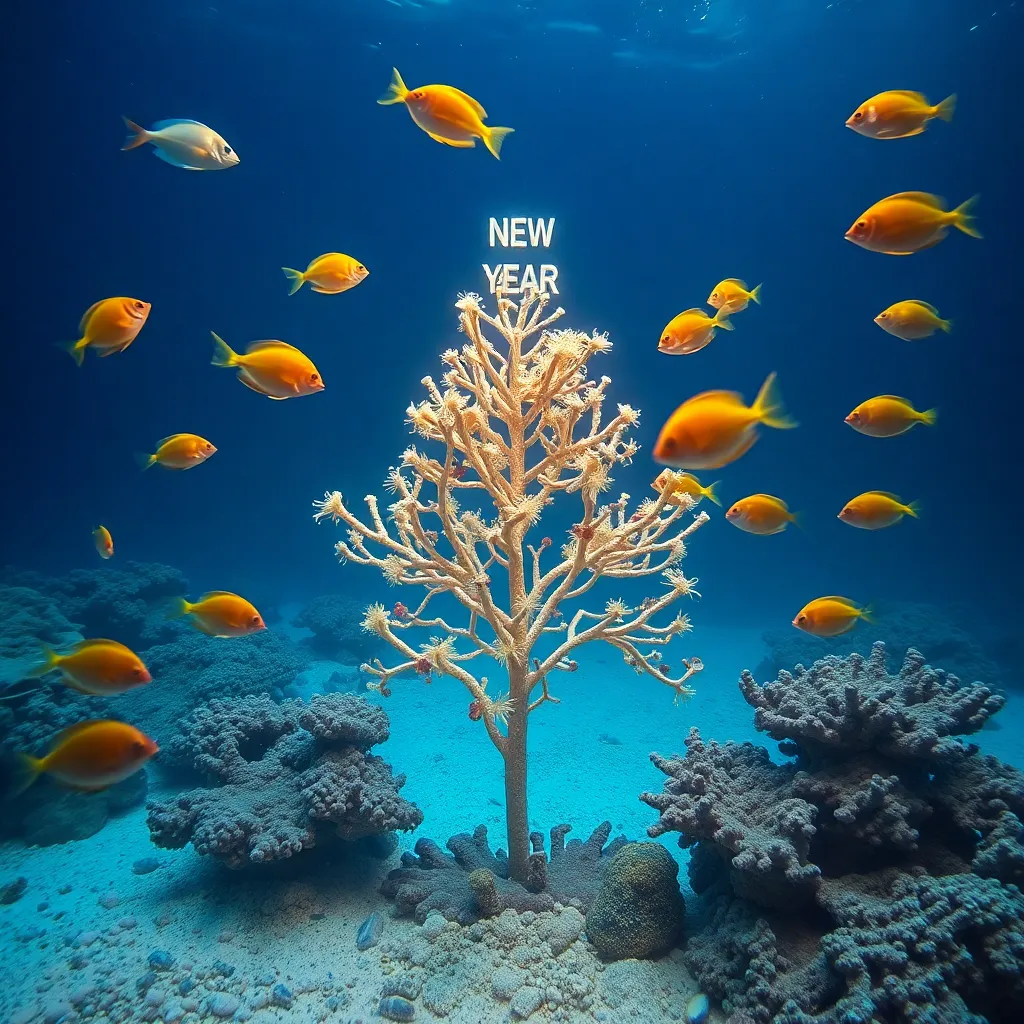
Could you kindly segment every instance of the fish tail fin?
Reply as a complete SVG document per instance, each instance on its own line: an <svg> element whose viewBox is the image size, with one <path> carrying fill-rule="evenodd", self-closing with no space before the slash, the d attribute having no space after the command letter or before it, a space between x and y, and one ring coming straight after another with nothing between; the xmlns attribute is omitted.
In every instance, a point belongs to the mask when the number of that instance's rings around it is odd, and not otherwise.
<svg viewBox="0 0 1024 1024"><path fill-rule="evenodd" d="M761 298L762 284L758 284L750 291L749 296L756 304L761 305Z"/></svg>
<svg viewBox="0 0 1024 1024"><path fill-rule="evenodd" d="M165 617L168 619L175 619L183 617L191 611L192 606L185 597L177 597L169 600L166 605L165 610Z"/></svg>
<svg viewBox="0 0 1024 1024"><path fill-rule="evenodd" d="M289 296L293 295L302 287L305 282L305 274L301 271L285 267L281 268L290 283L290 287Z"/></svg>
<svg viewBox="0 0 1024 1024"><path fill-rule="evenodd" d="M927 410L920 414L921 422L928 426L932 426L935 425L937 418L937 409L933 408L928 410Z"/></svg>
<svg viewBox="0 0 1024 1024"><path fill-rule="evenodd" d="M391 81L387 90L376 102L381 105L390 105L401 102L404 102L409 92L397 68L393 68L392 73Z"/></svg>
<svg viewBox="0 0 1024 1024"><path fill-rule="evenodd" d="M874 624L875 621L874 616L874 608L870 604L860 609L858 617L869 624Z"/></svg>
<svg viewBox="0 0 1024 1024"><path fill-rule="evenodd" d="M799 529L803 529L803 513L798 513L794 512L790 514L789 522Z"/></svg>
<svg viewBox="0 0 1024 1024"><path fill-rule="evenodd" d="M731 331L735 329L730 319L730 313L724 307L718 311L713 319L714 326L724 330Z"/></svg>
<svg viewBox="0 0 1024 1024"><path fill-rule="evenodd" d="M496 159L500 159L500 154L503 143L506 136L514 132L514 128L504 127L491 127L485 126L486 130L483 139L485 145L489 151Z"/></svg>
<svg viewBox="0 0 1024 1024"><path fill-rule="evenodd" d="M124 143L121 148L124 151L132 150L141 146L150 140L150 133L142 127L126 117L122 118L130 134L126 138Z"/></svg>
<svg viewBox="0 0 1024 1024"><path fill-rule="evenodd" d="M722 501L718 493L717 489L721 482L722 481L714 481L703 489L703 495L715 504L721 507L722 505Z"/></svg>
<svg viewBox="0 0 1024 1024"><path fill-rule="evenodd" d="M980 197L976 194L964 202L952 212L953 225L966 234L974 238L980 239L983 237L976 225L974 216L972 212Z"/></svg>
<svg viewBox="0 0 1024 1024"><path fill-rule="evenodd" d="M919 518L921 507L920 502L915 500L908 503L905 507L905 513L913 518Z"/></svg>
<svg viewBox="0 0 1024 1024"><path fill-rule="evenodd" d="M88 341L85 337L72 342L63 342L57 343L59 348L68 353L74 360L77 366L81 367L84 363L85 351L88 345Z"/></svg>
<svg viewBox="0 0 1024 1024"><path fill-rule="evenodd" d="M957 98L956 94L952 94L942 101L937 105L934 112L935 116L947 122L952 122L955 111L957 102Z"/></svg>
<svg viewBox="0 0 1024 1024"><path fill-rule="evenodd" d="M211 361L212 365L220 367L229 367L238 365L238 355L228 346L226 342L215 333L211 332L214 343L214 353Z"/></svg>
<svg viewBox="0 0 1024 1024"><path fill-rule="evenodd" d="M951 333L953 328L953 321L950 319L939 319L939 325L940 329L946 333Z"/></svg>
<svg viewBox="0 0 1024 1024"><path fill-rule="evenodd" d="M46 644L42 644L40 653L42 659L25 673L25 678L35 679L40 678L58 666L62 657L52 648Z"/></svg>
<svg viewBox="0 0 1024 1024"><path fill-rule="evenodd" d="M135 453L134 457L141 470L145 471L157 462L157 457L155 454L141 453Z"/></svg>
<svg viewBox="0 0 1024 1024"><path fill-rule="evenodd" d="M19 796L31 786L42 772L44 767L44 760L21 752L17 757L13 770L10 788L7 795L9 799Z"/></svg>
<svg viewBox="0 0 1024 1024"><path fill-rule="evenodd" d="M796 427L797 423L786 413L776 381L776 374L773 370L765 380L757 396L753 408L759 422L778 429L788 429Z"/></svg>

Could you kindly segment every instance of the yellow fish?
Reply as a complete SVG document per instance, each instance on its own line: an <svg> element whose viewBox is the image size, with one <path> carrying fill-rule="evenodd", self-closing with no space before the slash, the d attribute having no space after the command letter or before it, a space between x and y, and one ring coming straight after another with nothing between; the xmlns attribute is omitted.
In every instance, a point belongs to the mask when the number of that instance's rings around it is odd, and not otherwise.
<svg viewBox="0 0 1024 1024"><path fill-rule="evenodd" d="M850 525L861 529L874 530L885 528L895 524L908 515L914 518L918 518L920 507L916 501L905 505L898 496L892 493L883 491L867 491L850 500L838 514L838 518Z"/></svg>
<svg viewBox="0 0 1024 1024"><path fill-rule="evenodd" d="M687 495L693 499L695 504L705 497L720 507L722 503L716 491L720 481L715 481L704 488L693 474L685 473L674 473L669 469L663 469L655 479L650 486L660 495L669 483L669 477L676 477L671 487L670 495L667 499L667 504L678 505L683 504L677 495Z"/></svg>
<svg viewBox="0 0 1024 1024"><path fill-rule="evenodd" d="M732 331L734 327L729 320L729 311L720 309L713 318L696 306L682 312L672 319L664 329L658 345L658 350L671 355L683 355L695 353L708 345L714 337L716 328Z"/></svg>
<svg viewBox="0 0 1024 1024"><path fill-rule="evenodd" d="M212 364L219 367L237 367L239 380L249 388L274 400L280 400L313 394L323 390L325 385L312 361L295 347L278 340L258 341L251 344L244 355L237 354L217 335L213 333L215 348Z"/></svg>
<svg viewBox="0 0 1024 1024"><path fill-rule="evenodd" d="M728 278L717 284L708 299L707 304L728 314L742 311L747 308L751 300L759 305L762 285L758 284L750 291L742 280L734 278Z"/></svg>
<svg viewBox="0 0 1024 1024"><path fill-rule="evenodd" d="M875 397L860 404L845 418L845 422L862 434L875 437L889 437L901 434L909 430L919 422L931 427L937 420L937 409L931 409L924 412L917 411L909 400L896 396L884 395Z"/></svg>
<svg viewBox="0 0 1024 1024"><path fill-rule="evenodd" d="M952 329L952 321L942 319L935 307L921 300L905 300L893 304L874 318L874 322L888 333L903 340L910 341L922 339L929 336L940 329L948 334Z"/></svg>
<svg viewBox="0 0 1024 1024"><path fill-rule="evenodd" d="M64 343L60 346L70 353L79 367L83 363L86 349L90 347L101 357L124 351L135 339L145 324L151 309L151 303L128 297L115 297L102 300L92 305L84 314L79 325L81 336L76 342Z"/></svg>
<svg viewBox="0 0 1024 1024"><path fill-rule="evenodd" d="M156 463L170 470L186 470L198 465L216 453L217 448L208 441L198 435L187 433L178 433L157 441L157 451L152 454L137 454L136 459L143 471Z"/></svg>
<svg viewBox="0 0 1024 1024"><path fill-rule="evenodd" d="M409 91L397 69L393 69L391 82L387 91L377 102L382 105L404 103L415 123L437 142L457 148L475 148L475 138L480 138L493 156L499 160L503 141L514 129L506 127L493 127L483 124L483 120L488 116L482 105L467 94L449 85L428 85Z"/></svg>
<svg viewBox="0 0 1024 1024"><path fill-rule="evenodd" d="M847 598L839 596L827 596L813 600L803 607L791 623L800 630L819 637L833 637L841 635L853 629L858 620L862 619L867 622L872 622L870 608L860 608Z"/></svg>
<svg viewBox="0 0 1024 1024"><path fill-rule="evenodd" d="M936 117L947 122L952 121L956 105L957 95L951 95L937 105L931 105L922 93L904 90L890 90L871 97L858 107L846 122L846 126L863 136L880 140L906 138L924 132L926 123Z"/></svg>
<svg viewBox="0 0 1024 1024"><path fill-rule="evenodd" d="M92 534L96 549L100 556L105 559L111 558L114 552L114 548L111 534L107 528L101 525L94 530Z"/></svg>
<svg viewBox="0 0 1024 1024"><path fill-rule="evenodd" d="M250 602L232 592L212 591L203 595L198 602L192 603L183 598L174 599L168 613L171 618L189 615L195 627L208 635L220 638L239 637L265 629L265 624L259 612Z"/></svg>
<svg viewBox="0 0 1024 1024"><path fill-rule="evenodd" d="M313 259L304 272L285 267L281 268L291 284L289 295L295 294L306 282L310 283L312 291L325 294L338 294L358 285L369 273L366 267L350 256L340 253L328 253Z"/></svg>
<svg viewBox="0 0 1024 1024"><path fill-rule="evenodd" d="M653 457L659 464L686 469L715 469L730 464L747 452L758 438L757 427L760 423L778 429L790 429L798 425L786 415L775 382L776 376L773 371L764 382L752 407L745 406L741 394L728 391L707 391L694 396L678 407L663 427L653 449Z"/></svg>
<svg viewBox="0 0 1024 1024"><path fill-rule="evenodd" d="M64 682L71 688L81 693L100 696L110 696L128 691L151 681L151 675L140 657L124 645L112 640L96 639L79 641L67 654L60 654L48 647L44 647L44 661L28 672L28 678L37 678L57 669L62 674Z"/></svg>
<svg viewBox="0 0 1024 1024"><path fill-rule="evenodd" d="M759 493L737 501L726 512L726 519L734 525L746 532L758 535L772 535L782 532L790 522L798 524L798 516L790 512L786 503L781 499L767 494Z"/></svg>
<svg viewBox="0 0 1024 1024"><path fill-rule="evenodd" d="M870 251L894 255L910 255L936 245L946 237L951 226L974 238L982 237L976 227L972 210L978 199L975 195L952 211L945 211L946 201L941 197L922 192L903 192L888 197L876 203L861 215L845 234L846 239Z"/></svg>
<svg viewBox="0 0 1024 1024"><path fill-rule="evenodd" d="M71 789L86 791L100 791L122 781L142 768L159 749L154 741L134 727L119 721L85 721L67 728L57 736L52 750L42 759L22 753L12 795L17 795L33 784L40 774L46 773L57 782Z"/></svg>

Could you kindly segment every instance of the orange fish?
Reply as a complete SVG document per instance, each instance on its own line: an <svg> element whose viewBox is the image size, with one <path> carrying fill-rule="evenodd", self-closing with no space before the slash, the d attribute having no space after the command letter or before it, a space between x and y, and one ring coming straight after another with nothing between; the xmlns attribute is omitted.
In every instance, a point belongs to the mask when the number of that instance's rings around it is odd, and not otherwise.
<svg viewBox="0 0 1024 1024"><path fill-rule="evenodd" d="M113 640L94 639L79 641L67 654L60 654L48 647L44 647L44 661L28 672L28 678L37 678L57 669L62 674L64 683L80 693L99 696L109 696L125 692L150 682L152 678L141 658L127 647Z"/></svg>
<svg viewBox="0 0 1024 1024"><path fill-rule="evenodd" d="M152 454L136 454L136 460L144 471L155 464L174 470L186 470L200 464L217 452L217 448L211 443L198 435L187 433L179 433L162 439L157 442L157 451Z"/></svg>
<svg viewBox="0 0 1024 1024"><path fill-rule="evenodd" d="M860 618L869 623L873 621L870 617L871 608L860 608L847 598L838 596L827 596L813 600L803 607L792 622L794 626L812 635L820 637L833 637L841 635L853 629Z"/></svg>
<svg viewBox="0 0 1024 1024"><path fill-rule="evenodd" d="M903 90L892 90L875 95L859 106L846 122L846 126L863 136L880 140L906 138L924 132L926 123L936 117L947 122L952 121L956 105L957 95L951 95L937 105L931 105L922 93Z"/></svg>
<svg viewBox="0 0 1024 1024"><path fill-rule="evenodd" d="M775 382L776 376L773 371L766 379L753 405L745 407L741 394L728 391L709 391L694 396L678 407L663 427L652 452L656 462L677 468L694 469L713 469L722 467L736 460L748 451L758 437L757 426L761 424L779 429L793 428L798 424L786 415Z"/></svg>
<svg viewBox="0 0 1024 1024"><path fill-rule="evenodd" d="M657 493L661 494L672 478L670 494L666 504L681 505L680 495L687 495L692 498L695 504L705 497L717 505L722 504L716 490L720 481L715 481L704 488L693 474L685 473L674 473L669 469L663 469L652 483L652 487Z"/></svg>
<svg viewBox="0 0 1024 1024"><path fill-rule="evenodd" d="M901 434L909 430L919 422L931 427L937 420L937 409L931 409L924 412L917 411L909 400L898 396L882 395L868 400L860 404L845 418L845 422L862 434L875 437L889 437Z"/></svg>
<svg viewBox="0 0 1024 1024"><path fill-rule="evenodd" d="M240 637L265 629L264 621L255 607L245 599L231 592L212 591L203 595L198 602L192 603L183 598L175 599L169 611L169 617L191 616L194 627L208 635L220 638Z"/></svg>
<svg viewBox="0 0 1024 1024"><path fill-rule="evenodd" d="M61 344L62 348L69 352L79 367L83 364L86 348L93 347L101 357L123 351L133 342L146 322L151 309L150 303L127 297L113 297L93 304L82 317L79 328L81 336L77 341Z"/></svg>
<svg viewBox="0 0 1024 1024"><path fill-rule="evenodd" d="M467 94L449 85L428 85L409 91L397 69L393 69L391 82L387 91L377 102L382 105L404 103L415 123L437 142L457 148L475 148L475 138L480 138L493 156L499 160L503 141L514 129L506 127L493 127L483 124L483 120L488 116L482 105Z"/></svg>
<svg viewBox="0 0 1024 1024"><path fill-rule="evenodd" d="M883 491L869 491L849 500L837 517L849 525L866 530L875 530L885 528L895 524L908 515L914 518L918 518L920 507L916 501L905 505L897 495Z"/></svg>
<svg viewBox="0 0 1024 1024"><path fill-rule="evenodd" d="M746 532L757 535L772 535L782 532L790 522L798 524L798 516L790 512L785 502L778 498L767 494L759 493L737 501L725 513L727 520Z"/></svg>
<svg viewBox="0 0 1024 1024"><path fill-rule="evenodd" d="M239 380L249 388L274 400L279 400L308 395L324 390L325 385L312 361L297 348L277 340L258 341L251 344L244 355L237 354L217 335L213 333L215 348L212 364L219 367L237 367Z"/></svg>
<svg viewBox="0 0 1024 1024"><path fill-rule="evenodd" d="M728 314L742 311L747 308L751 300L759 305L762 285L758 284L750 291L741 279L729 278L722 281L717 285L707 300L707 304Z"/></svg>
<svg viewBox="0 0 1024 1024"><path fill-rule="evenodd" d="M154 741L132 726L119 721L95 720L78 723L57 735L52 751L41 759L22 753L13 795L23 792L42 774L46 773L58 783L72 789L87 791L100 791L122 781L141 769L159 749Z"/></svg>
<svg viewBox="0 0 1024 1024"><path fill-rule="evenodd" d="M922 192L903 192L888 197L876 203L861 215L845 234L846 239L870 251L894 255L909 255L936 245L944 239L952 226L974 238L981 238L971 212L978 199L975 195L952 211L945 211L946 202L941 197Z"/></svg>
<svg viewBox="0 0 1024 1024"><path fill-rule="evenodd" d="M312 291L325 294L338 294L358 285L369 273L366 267L350 256L340 253L328 253L314 259L304 272L288 268L281 268L291 284L289 295L295 294L306 282L310 283Z"/></svg>
<svg viewBox="0 0 1024 1024"><path fill-rule="evenodd" d="M929 336L940 329L948 334L952 329L952 322L941 318L935 307L921 300L905 300L893 304L874 318L874 322L891 335L907 341L919 340Z"/></svg>
<svg viewBox="0 0 1024 1024"><path fill-rule="evenodd" d="M114 549L112 537L108 529L101 525L96 528L92 534L94 541L95 547L101 558L108 559L112 557L114 553Z"/></svg>
<svg viewBox="0 0 1024 1024"><path fill-rule="evenodd" d="M729 310L720 309L712 319L700 308L695 307L684 311L672 319L664 329L658 345L658 350L671 355L683 355L695 353L709 344L714 337L716 328L732 331L734 327L728 319Z"/></svg>

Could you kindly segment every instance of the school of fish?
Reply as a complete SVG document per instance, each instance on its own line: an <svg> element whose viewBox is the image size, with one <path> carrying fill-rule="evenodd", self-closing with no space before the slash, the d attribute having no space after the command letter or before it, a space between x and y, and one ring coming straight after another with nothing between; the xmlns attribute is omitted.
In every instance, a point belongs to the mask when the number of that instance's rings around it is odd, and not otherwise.
<svg viewBox="0 0 1024 1024"><path fill-rule="evenodd" d="M689 470L721 469L743 457L758 439L760 426L786 431L798 425L785 411L773 372L749 406L735 390L709 390L686 399L663 425L653 450L654 461L667 467L651 485L670 505L706 499L721 506L717 481L704 486ZM87 720L60 732L43 758L23 753L13 791L22 792L44 773L62 785L89 792L106 789L141 769L159 749L154 741L129 724L114 720ZM856 219L844 236L867 251L906 256L940 244L952 228L980 239L973 215L976 196L949 210L944 199L924 192L901 192L876 202ZM409 89L395 68L389 87L377 102L384 106L404 104L415 124L438 143L455 148L474 148L478 138L496 160L512 128L486 125L487 112L476 99L453 86L437 84ZM111 697L153 682L140 656L114 639L84 639L63 654L46 647L28 679L57 674L63 684L82 694ZM246 388L275 401L324 391L325 383L311 359L298 348L279 340L252 341L241 354L212 331L214 367L233 368ZM191 119L160 120L148 129L124 117L129 133L121 149L128 151L150 145L155 156L174 167L194 171L226 170L240 165L239 153L214 129ZM733 332L732 316L761 303L761 284L751 288L740 278L726 278L714 286L706 302L715 314L693 306L674 316L662 330L657 349L669 355L693 355L711 344L719 330ZM955 95L933 106L921 93L895 90L873 96L856 109L845 125L864 137L882 141L920 135L933 120L952 121L956 103ZM122 296L97 300L82 316L77 340L61 344L81 367L88 349L103 358L129 349L148 321L152 307L146 300ZM179 597L166 608L169 617L188 617L195 629L213 638L240 638L267 628L258 610L245 598L227 591L210 591L194 602ZM880 394L861 403L844 418L857 432L874 437L892 437L936 420L935 410L918 411L909 399ZM370 273L364 264L346 253L329 252L310 261L304 270L282 267L292 296L307 284L317 294L338 295L358 286ZM799 520L782 498L758 492L731 503L724 519L745 532L761 536L777 535ZM839 636L868 618L871 611L842 596L811 599L794 617L792 625L819 637ZM919 514L918 505L885 491L868 491L849 500L837 516L858 529L879 530ZM913 342L953 327L924 299L898 300L874 317L876 324L894 337ZM182 431L159 440L152 452L135 456L140 466L182 471L201 465L218 451L213 442L195 434ZM114 556L112 532L101 524L92 533L97 554L105 560Z"/></svg>
<svg viewBox="0 0 1024 1024"><path fill-rule="evenodd" d="M744 456L758 439L760 426L786 430L797 425L785 412L773 372L749 407L737 391L708 390L684 400L663 425L653 450L654 461L678 472L662 471L651 486L677 505L682 494L697 503L705 497L719 504L717 481L705 488L689 471L720 469ZM893 194L871 205L847 230L844 237L865 250L891 255L911 255L940 244L953 228L973 238L982 238L974 220L975 195L951 210L943 198L925 192L910 191ZM661 333L657 350L670 355L693 355L711 344L718 330L735 330L730 317L761 301L761 284L751 288L740 278L726 278L714 286L705 304L717 311L713 316L696 306L673 316ZM887 140L907 138L923 133L932 121L952 121L956 106L955 94L933 106L922 93L893 89L865 100L846 121L846 126L868 139ZM910 399L893 395L877 395L858 404L843 420L865 437L892 438L920 425L933 426L938 415L935 409L918 410ZM943 318L936 307L921 298L894 301L873 319L876 324L892 336L912 343L952 329L952 321ZM724 513L725 519L742 531L761 536L777 535L800 520L782 498L760 492L735 501ZM920 514L918 502L905 502L892 492L868 491L849 500L837 515L842 523L864 530L883 529ZM869 610L844 597L830 596L812 600L791 620L794 627L820 637L835 637L854 628L859 620L870 621Z"/></svg>

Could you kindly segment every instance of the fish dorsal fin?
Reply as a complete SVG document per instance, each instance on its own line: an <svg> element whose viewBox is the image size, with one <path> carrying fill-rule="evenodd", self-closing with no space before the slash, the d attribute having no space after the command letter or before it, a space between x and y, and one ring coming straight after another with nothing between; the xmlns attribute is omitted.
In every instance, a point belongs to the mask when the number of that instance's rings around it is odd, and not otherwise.
<svg viewBox="0 0 1024 1024"><path fill-rule="evenodd" d="M911 191L898 193L887 197L883 202L897 199L910 200L918 202L933 208L945 212L946 200L940 196L923 192Z"/></svg>
<svg viewBox="0 0 1024 1024"><path fill-rule="evenodd" d="M190 119L165 119L154 123L151 131L159 131L172 126L181 125L194 125L203 128L207 128L207 126L197 121Z"/></svg>
<svg viewBox="0 0 1024 1024"><path fill-rule="evenodd" d="M300 351L293 346L280 340L264 340L254 342L248 346L246 353L250 354L257 351L273 348L290 350L296 352Z"/></svg>
<svg viewBox="0 0 1024 1024"><path fill-rule="evenodd" d="M125 646L118 642L109 639L97 638L85 639L77 643L74 648L76 651L103 645L110 645L119 648Z"/></svg>
<svg viewBox="0 0 1024 1024"><path fill-rule="evenodd" d="M890 90L891 94L902 96L914 99L924 104L929 105L927 99L922 93L910 90Z"/></svg>
<svg viewBox="0 0 1024 1024"><path fill-rule="evenodd" d="M76 723L59 732L52 742L51 750L55 750L74 736L96 725L101 724L101 720L88 720Z"/></svg>
<svg viewBox="0 0 1024 1024"><path fill-rule="evenodd" d="M743 405L743 398L741 394L735 391L721 390L714 390L701 393L693 397L685 404L692 405L714 400L722 401L726 401L732 404Z"/></svg>
<svg viewBox="0 0 1024 1024"><path fill-rule="evenodd" d="M105 300L100 300L89 307L89 309L84 313L80 322L79 329L84 335L87 323L91 316Z"/></svg>
<svg viewBox="0 0 1024 1024"><path fill-rule="evenodd" d="M690 314L695 314L704 319L711 319L707 312L699 307L692 307L685 310L678 316L684 316Z"/></svg>
<svg viewBox="0 0 1024 1024"><path fill-rule="evenodd" d="M343 257L345 254L334 252L329 252L320 255L312 260L309 264L307 269L311 268L321 261L330 257Z"/></svg>
<svg viewBox="0 0 1024 1024"><path fill-rule="evenodd" d="M181 433L176 434L167 436L161 439L157 442L157 447L158 449L164 445L178 438L185 436L185 435Z"/></svg>
<svg viewBox="0 0 1024 1024"><path fill-rule="evenodd" d="M737 285L743 289L744 291L748 290L746 283L742 280L737 278L728 278L723 280L722 284L733 284Z"/></svg>
<svg viewBox="0 0 1024 1024"><path fill-rule="evenodd" d="M789 511L787 503L781 499L772 495L762 493L753 494L752 497L764 499L788 512Z"/></svg>
<svg viewBox="0 0 1024 1024"><path fill-rule="evenodd" d="M909 304L915 305L923 308L935 315L938 316L938 311L936 307L922 300L912 299L914 300L907 300Z"/></svg>
<svg viewBox="0 0 1024 1024"><path fill-rule="evenodd" d="M477 114L482 119L486 119L488 116L486 111L482 105L475 98L464 92L452 86L444 86L444 88L463 99Z"/></svg>
<svg viewBox="0 0 1024 1024"><path fill-rule="evenodd" d="M851 599L837 595L827 595L827 596L820 598L821 601L832 601L854 610L860 610L858 606Z"/></svg>
<svg viewBox="0 0 1024 1024"><path fill-rule="evenodd" d="M217 597L228 597L235 598L238 596L232 592L217 590L204 593L196 603L200 603L209 599Z"/></svg>
<svg viewBox="0 0 1024 1024"><path fill-rule="evenodd" d="M881 496L891 500L902 505L902 499L897 495L891 492L876 490L866 492L867 494Z"/></svg>
<svg viewBox="0 0 1024 1024"><path fill-rule="evenodd" d="M879 398L895 401L904 405L909 408L913 408L913 403L904 397L892 395L880 395Z"/></svg>

